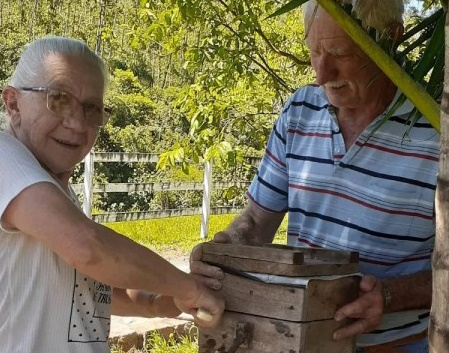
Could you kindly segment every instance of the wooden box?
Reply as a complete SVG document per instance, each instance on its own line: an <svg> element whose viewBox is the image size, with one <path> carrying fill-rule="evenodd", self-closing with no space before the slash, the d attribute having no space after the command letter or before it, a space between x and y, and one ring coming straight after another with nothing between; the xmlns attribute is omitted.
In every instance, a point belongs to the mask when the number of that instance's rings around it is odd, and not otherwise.
<svg viewBox="0 0 449 353"><path fill-rule="evenodd" d="M225 272L222 293L226 302L226 309L221 325L214 329L199 329L199 353L231 353L235 352L276 353L353 353L355 349L355 341L351 339L336 342L332 338L332 333L339 327L347 323L337 323L332 319L337 309L356 298L359 290L358 257L357 253L272 245L260 247L212 243L205 243L203 249L203 261L222 267Z"/></svg>

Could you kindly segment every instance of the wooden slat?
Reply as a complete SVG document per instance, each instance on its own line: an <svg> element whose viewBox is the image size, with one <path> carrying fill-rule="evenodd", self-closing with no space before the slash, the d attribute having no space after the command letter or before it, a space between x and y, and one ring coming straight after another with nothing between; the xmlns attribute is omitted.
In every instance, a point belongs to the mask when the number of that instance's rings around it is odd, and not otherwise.
<svg viewBox="0 0 449 353"><path fill-rule="evenodd" d="M199 353L205 353L228 352L234 341L237 323L248 323L253 326L252 336L249 348L238 348L237 353L264 353L291 352L300 353L301 343L304 339L302 335L303 329L303 324L292 322L286 322L279 320L265 318L226 311L223 316L220 325L215 329L199 329Z"/></svg>
<svg viewBox="0 0 449 353"><path fill-rule="evenodd" d="M350 251L340 251L328 249L315 248L299 247L291 246L280 244L264 244L265 247L280 249L301 251L304 253L304 257L305 261L310 260L314 260L330 262L335 263L359 263L359 256L358 252Z"/></svg>
<svg viewBox="0 0 449 353"><path fill-rule="evenodd" d="M135 192L170 191L189 191L191 190L202 191L204 187L202 182L169 182L147 183L118 183L94 184L92 190L95 193L113 193L124 192L128 193ZM241 188L245 188L249 186L250 182L217 182L212 184L213 189L223 189L235 186ZM76 193L81 194L83 190L83 184L72 184L71 186Z"/></svg>
<svg viewBox="0 0 449 353"><path fill-rule="evenodd" d="M124 152L94 152L94 162L135 162L156 163L159 158L159 154L142 153ZM244 158L245 162L254 166L259 166L261 159L260 157L246 156Z"/></svg>
<svg viewBox="0 0 449 353"><path fill-rule="evenodd" d="M252 337L249 346L241 347L236 351L239 353L276 353L280 352L289 353L353 353L355 350L355 340L352 338L336 341L332 339L333 332L348 322L342 322L338 323L334 320L327 320L304 323L299 323L279 320L257 316L248 315L226 311L220 324L216 329L206 329L200 328L199 333L199 353L205 353L228 352L234 342L236 329L237 325L241 323L249 323L252 327Z"/></svg>
<svg viewBox="0 0 449 353"><path fill-rule="evenodd" d="M91 215L93 220L99 223L105 223L127 221L141 220L173 217L193 215L201 215L202 209L198 207L196 208L173 209L163 210L149 211L127 212L118 212L98 214ZM212 207L210 210L210 215L239 214L244 208L221 206L223 207Z"/></svg>
<svg viewBox="0 0 449 353"><path fill-rule="evenodd" d="M132 153L126 152L128 153L118 152L94 152L94 161L97 162L135 162L156 163L159 158L159 154L137 153Z"/></svg>
<svg viewBox="0 0 449 353"><path fill-rule="evenodd" d="M306 293L304 288L297 288L281 285L269 284L238 276L226 273L222 283L222 290L220 291L225 301L226 310L248 314L269 317L277 319L300 322L305 321L304 305Z"/></svg>
<svg viewBox="0 0 449 353"><path fill-rule="evenodd" d="M340 275L357 273L359 270L357 263L341 264L336 264L323 262L307 263L300 265L296 265L273 262L250 259L242 258L236 258L229 256L203 253L203 261L220 266L225 266L240 271L269 274L286 276L304 277L326 275Z"/></svg>
<svg viewBox="0 0 449 353"><path fill-rule="evenodd" d="M109 213L92 215L92 220L93 220L99 223L106 223L115 222L130 221L150 219L174 217L201 214L201 208L188 208L182 209L161 210L155 211L133 212L125 212Z"/></svg>
<svg viewBox="0 0 449 353"><path fill-rule="evenodd" d="M298 265L303 263L304 256L302 251L278 249L274 248L233 244L208 242L208 243L203 244L202 253L218 255L224 255L236 258L241 258L265 261L288 264Z"/></svg>
<svg viewBox="0 0 449 353"><path fill-rule="evenodd" d="M222 285L221 293L226 303L226 310L248 314L298 322L304 322L328 319L332 319L337 309L354 300L358 297L360 276L348 276L332 280L316 279L310 280L306 287L295 287L284 285L266 283L226 273Z"/></svg>
<svg viewBox="0 0 449 353"><path fill-rule="evenodd" d="M321 320L319 318L332 318L337 310L343 306L353 301L359 297L359 286L361 277L358 274L353 276L347 276L333 280L311 279L307 285L306 298L306 305L303 318L307 321Z"/></svg>

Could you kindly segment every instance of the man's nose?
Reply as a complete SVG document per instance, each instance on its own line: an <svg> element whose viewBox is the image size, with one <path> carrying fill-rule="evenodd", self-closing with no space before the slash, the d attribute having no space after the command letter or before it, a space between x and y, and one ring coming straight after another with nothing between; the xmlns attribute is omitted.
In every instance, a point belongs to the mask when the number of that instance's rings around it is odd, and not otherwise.
<svg viewBox="0 0 449 353"><path fill-rule="evenodd" d="M322 85L329 81L333 81L333 80L337 79L337 72L334 61L334 58L327 54L322 54L318 58L312 59L312 66L315 72L316 80L316 84Z"/></svg>

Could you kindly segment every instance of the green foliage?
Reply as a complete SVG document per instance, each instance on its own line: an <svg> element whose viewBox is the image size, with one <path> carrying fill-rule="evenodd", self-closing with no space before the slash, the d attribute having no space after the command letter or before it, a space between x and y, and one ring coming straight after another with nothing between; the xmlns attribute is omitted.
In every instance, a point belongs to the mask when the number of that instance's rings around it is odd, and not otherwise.
<svg viewBox="0 0 449 353"><path fill-rule="evenodd" d="M146 345L143 350L133 349L130 351L126 352L118 345L113 345L111 348L111 353L145 353L149 352L156 353L194 353L198 352L197 328L192 326L192 334L188 335L177 336L172 333L166 338L156 331L151 333L149 337L146 340Z"/></svg>
<svg viewBox="0 0 449 353"><path fill-rule="evenodd" d="M151 352L156 353L180 353L178 352L187 353L198 353L198 342L196 337L192 338L189 336L185 336L177 337L173 334L169 335L168 339L165 339L160 335L154 332L149 339L147 345L146 349Z"/></svg>
<svg viewBox="0 0 449 353"><path fill-rule="evenodd" d="M1 37L0 46L0 82L5 83L18 60L24 43L45 35L64 35L82 39L105 60L110 70L111 81L105 102L112 112L110 123L102 129L95 147L95 151L161 153L157 169L154 165L108 163L96 165L95 182L153 182L170 179L202 181L202 165L206 159L213 162L215 181L247 181L252 179L255 169L244 163L243 156L262 153L274 121L291 91L297 87L313 80L309 62L309 53L303 42L304 33L301 10L296 9L271 18L267 17L289 1L257 0L251 1L211 0L101 0L79 0L67 1L45 0L24 2L13 0L0 4ZM154 193L146 193L94 195L95 207L98 211L119 211L160 209L164 207L198 207L200 200L197 192ZM243 189L235 187L226 190L213 192L212 205L240 205L244 204ZM82 168L78 167L73 176L73 182L82 181ZM439 89L437 75L428 82L432 89ZM409 54L418 57L422 51L420 46ZM416 14L416 22L422 21Z"/></svg>

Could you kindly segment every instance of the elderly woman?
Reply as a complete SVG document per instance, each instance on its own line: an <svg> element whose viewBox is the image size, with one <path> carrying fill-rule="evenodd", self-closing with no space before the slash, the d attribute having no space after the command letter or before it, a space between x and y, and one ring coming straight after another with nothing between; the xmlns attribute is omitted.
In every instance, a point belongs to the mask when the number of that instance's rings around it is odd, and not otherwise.
<svg viewBox="0 0 449 353"><path fill-rule="evenodd" d="M109 352L107 341L110 323L110 312L120 315L161 316L176 316L182 311L193 314L199 325L213 326L218 323L224 308L223 302L189 275L179 270L156 254L107 228L92 221L81 212L76 198L69 185L69 177L74 167L84 158L95 142L99 129L107 120L104 112L103 99L107 78L103 62L82 42L69 38L49 37L34 41L25 49L8 86L1 92L8 120L6 131L0 133L0 353L25 352L41 353L58 352Z"/></svg>

